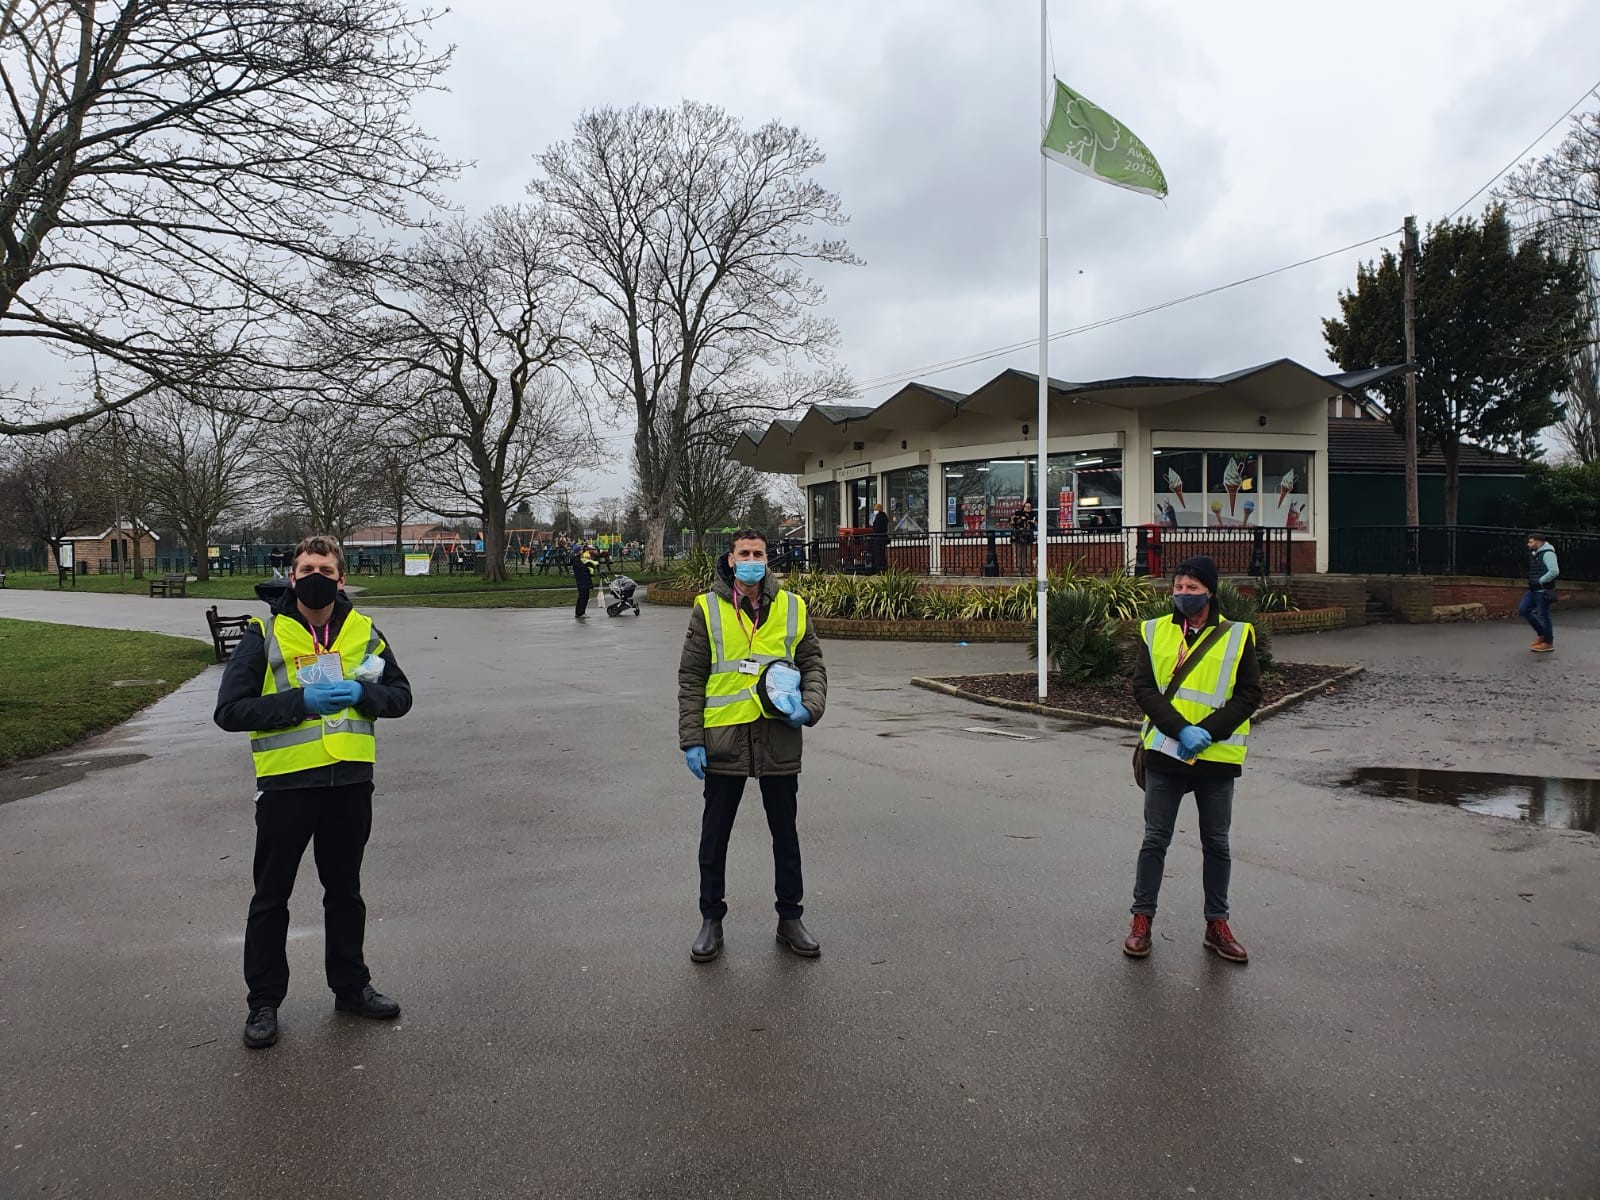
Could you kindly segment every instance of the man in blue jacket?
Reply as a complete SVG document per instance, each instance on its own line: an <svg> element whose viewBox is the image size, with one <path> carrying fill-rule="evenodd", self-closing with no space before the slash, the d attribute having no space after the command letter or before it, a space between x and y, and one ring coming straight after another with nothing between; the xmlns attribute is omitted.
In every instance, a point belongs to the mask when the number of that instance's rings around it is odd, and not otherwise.
<svg viewBox="0 0 1600 1200"><path fill-rule="evenodd" d="M1548 653L1554 650L1553 627L1549 608L1556 598L1555 582L1559 575L1559 567L1555 550L1540 532L1528 535L1527 543L1529 552L1528 589L1518 608L1518 614L1526 619L1537 635L1530 649L1538 653Z"/></svg>

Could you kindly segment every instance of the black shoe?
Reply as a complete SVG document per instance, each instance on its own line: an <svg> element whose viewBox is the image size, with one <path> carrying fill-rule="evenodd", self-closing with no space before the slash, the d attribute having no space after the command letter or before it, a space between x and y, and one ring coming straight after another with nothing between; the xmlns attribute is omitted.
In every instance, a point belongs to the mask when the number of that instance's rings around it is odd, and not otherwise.
<svg viewBox="0 0 1600 1200"><path fill-rule="evenodd" d="M279 1028L276 1007L263 1006L250 1009L242 1038L245 1045L253 1049L268 1048L275 1044L279 1036Z"/></svg>
<svg viewBox="0 0 1600 1200"><path fill-rule="evenodd" d="M820 944L805 927L799 918L779 920L775 940L788 946L795 954L806 957L818 957L821 952Z"/></svg>
<svg viewBox="0 0 1600 1200"><path fill-rule="evenodd" d="M361 1016L376 1019L390 1019L400 1016L401 1008L398 1002L376 991L371 985L367 983L360 992L343 995L336 995L335 1006L338 1011L355 1013Z"/></svg>
<svg viewBox="0 0 1600 1200"><path fill-rule="evenodd" d="M691 957L694 962L703 963L712 961L720 955L723 947L722 924L720 920L705 919L691 949Z"/></svg>

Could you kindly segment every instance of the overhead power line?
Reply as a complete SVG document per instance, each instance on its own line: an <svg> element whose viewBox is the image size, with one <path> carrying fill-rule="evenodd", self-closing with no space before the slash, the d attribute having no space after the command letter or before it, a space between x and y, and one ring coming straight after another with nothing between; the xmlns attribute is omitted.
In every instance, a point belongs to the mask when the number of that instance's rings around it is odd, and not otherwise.
<svg viewBox="0 0 1600 1200"><path fill-rule="evenodd" d="M1402 232L1399 227L1370 238L1280 267L1121 314L1051 333L1048 340L1053 342L1147 315L1306 266L1386 239ZM908 370L877 377L859 384L859 389L864 392L980 363L1036 347L1039 341L1035 338ZM1600 80L1597 80L1520 152L1451 213L1452 219L1525 158L1532 150L1589 97L1600 93Z"/></svg>
<svg viewBox="0 0 1600 1200"><path fill-rule="evenodd" d="M1454 210L1449 215L1451 220L1509 171L1523 161L1531 151L1563 121L1567 119L1585 100L1600 90L1600 80L1597 80L1578 97L1569 107L1526 146L1509 162Z"/></svg>
<svg viewBox="0 0 1600 1200"><path fill-rule="evenodd" d="M1282 266L1117 315L1050 333L1048 340L1053 342L1136 318L1271 277L1384 240L1400 232L1398 227L1357 242ZM982 362L1038 346L1037 338L1006 345L950 360L875 378L858 385L862 392Z"/></svg>

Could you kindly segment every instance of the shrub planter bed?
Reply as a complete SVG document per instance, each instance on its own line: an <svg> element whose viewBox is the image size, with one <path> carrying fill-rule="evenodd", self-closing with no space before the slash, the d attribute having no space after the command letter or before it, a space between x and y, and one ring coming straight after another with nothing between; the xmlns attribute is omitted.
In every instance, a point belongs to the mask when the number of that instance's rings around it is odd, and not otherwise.
<svg viewBox="0 0 1600 1200"><path fill-rule="evenodd" d="M1136 729L1143 719L1134 699L1127 679L1105 684L1065 684L1052 672L1047 699L1042 703L1038 701L1036 674L1005 673L937 678L912 678L913 685L980 703L1064 719ZM1271 674L1263 676L1263 705L1253 719L1259 721L1332 688L1364 671L1360 666L1278 663Z"/></svg>
<svg viewBox="0 0 1600 1200"><path fill-rule="evenodd" d="M819 636L866 640L1002 642L1029 643L1036 638L1033 622L944 620L916 618L887 621L872 619L817 617L814 621ZM1341 607L1325 608L1258 614L1255 623L1279 634L1319 632L1344 628L1347 611ZM699 593L667 589L662 584L648 587L647 598L651 603L689 607Z"/></svg>

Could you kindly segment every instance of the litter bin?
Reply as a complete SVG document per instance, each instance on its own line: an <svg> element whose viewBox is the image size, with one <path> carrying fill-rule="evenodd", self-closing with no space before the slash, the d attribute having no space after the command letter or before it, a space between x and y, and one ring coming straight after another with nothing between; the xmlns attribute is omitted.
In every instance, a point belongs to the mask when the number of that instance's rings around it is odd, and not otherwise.
<svg viewBox="0 0 1600 1200"><path fill-rule="evenodd" d="M1138 527L1136 538L1135 575L1161 577L1164 573L1162 559L1163 555L1161 543L1162 526L1155 524L1143 524Z"/></svg>

